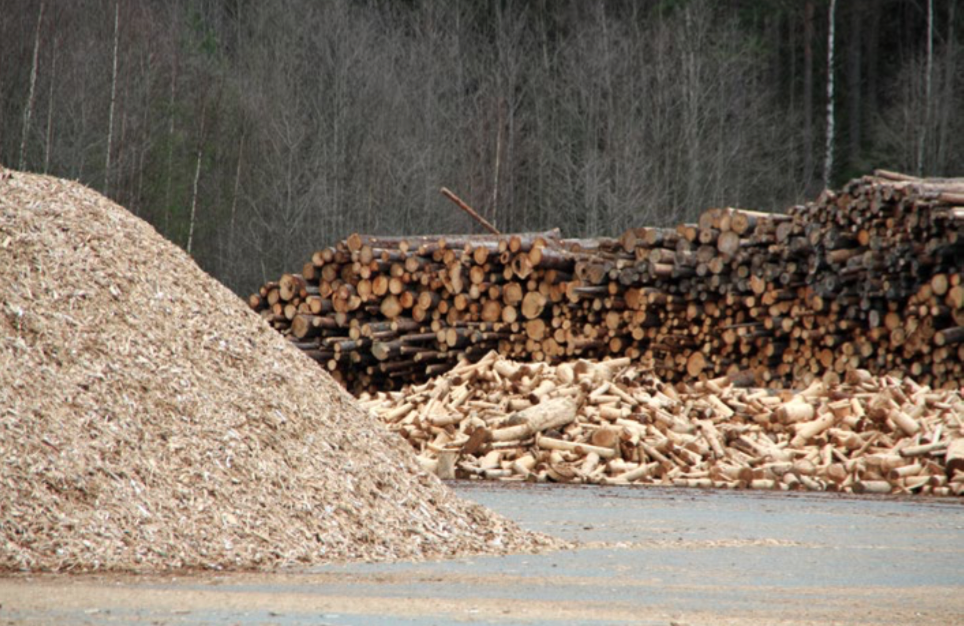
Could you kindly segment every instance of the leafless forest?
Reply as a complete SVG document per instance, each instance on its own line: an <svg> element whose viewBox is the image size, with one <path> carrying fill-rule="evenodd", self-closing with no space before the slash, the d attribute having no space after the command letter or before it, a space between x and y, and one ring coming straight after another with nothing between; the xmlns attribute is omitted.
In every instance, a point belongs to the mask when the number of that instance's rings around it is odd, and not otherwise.
<svg viewBox="0 0 964 626"><path fill-rule="evenodd" d="M352 232L407 233L470 231L474 226L437 192L449 186L505 232L560 226L567 236L616 234L629 225L661 225L694 218L705 207L723 205L777 210L876 166L933 176L964 174L964 7L956 0L555 0L398 0L0 0L0 162L10 167L77 179L128 207L192 254L204 268L240 293L303 263L314 249Z"/></svg>

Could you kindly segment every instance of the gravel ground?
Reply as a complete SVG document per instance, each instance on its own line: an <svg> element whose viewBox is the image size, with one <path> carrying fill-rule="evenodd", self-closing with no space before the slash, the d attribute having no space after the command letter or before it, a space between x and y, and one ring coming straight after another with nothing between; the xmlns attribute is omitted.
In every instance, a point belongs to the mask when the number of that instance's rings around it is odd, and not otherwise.
<svg viewBox="0 0 964 626"><path fill-rule="evenodd" d="M442 562L332 565L305 571L270 574L147 576L39 576L0 578L0 624L242 624L413 624L489 623L510 624L755 624L964 624L964 505L957 499L839 497L832 494L717 492L693 490L458 483L455 491L520 522L525 527L581 543L578 549L547 554L470 558Z"/></svg>

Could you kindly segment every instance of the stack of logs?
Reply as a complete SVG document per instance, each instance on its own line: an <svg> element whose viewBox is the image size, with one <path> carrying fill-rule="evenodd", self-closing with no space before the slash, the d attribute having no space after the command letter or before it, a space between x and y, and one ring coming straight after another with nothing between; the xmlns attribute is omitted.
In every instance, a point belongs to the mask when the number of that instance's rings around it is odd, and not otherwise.
<svg viewBox="0 0 964 626"><path fill-rule="evenodd" d="M575 358L625 357L651 365L662 380L705 380L739 372L766 386L805 386L829 372L840 376L859 367L877 374L905 373L926 386L954 388L964 384L964 179L917 179L880 170L782 215L726 208L705 210L697 224L629 230L618 239L562 240L558 231L510 236L383 237L355 235L315 253L299 274L287 274L250 297L250 305L355 393L419 383L450 369L461 359L478 360L491 349L520 360L557 362Z"/></svg>
<svg viewBox="0 0 964 626"><path fill-rule="evenodd" d="M964 494L964 401L959 391L935 391L905 378L875 377L865 370L851 370L840 384L816 381L799 393L740 387L740 381L725 377L689 384L666 385L626 357L601 362L577 361L558 365L517 363L491 352L476 363L463 361L447 374L401 392L363 394L361 402L414 447L424 468L444 478L470 478L610 484L653 484L681 486L890 493Z"/></svg>

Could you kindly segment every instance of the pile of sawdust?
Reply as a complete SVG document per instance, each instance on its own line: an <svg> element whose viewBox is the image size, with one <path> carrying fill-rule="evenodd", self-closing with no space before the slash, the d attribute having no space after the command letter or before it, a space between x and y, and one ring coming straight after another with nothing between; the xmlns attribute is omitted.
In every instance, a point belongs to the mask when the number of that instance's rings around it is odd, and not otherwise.
<svg viewBox="0 0 964 626"><path fill-rule="evenodd" d="M527 533L477 505L460 500L435 478L421 473L407 447L358 408L350 397L233 295L143 221L78 183L0 170L0 570L139 570L177 568L264 568L354 559L407 559L539 549L556 545L548 538Z"/></svg>

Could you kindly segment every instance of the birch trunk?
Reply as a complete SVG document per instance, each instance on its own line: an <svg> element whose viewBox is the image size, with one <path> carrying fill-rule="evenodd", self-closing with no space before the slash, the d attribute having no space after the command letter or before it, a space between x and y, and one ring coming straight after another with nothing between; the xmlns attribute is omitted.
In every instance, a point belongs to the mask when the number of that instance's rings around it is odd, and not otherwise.
<svg viewBox="0 0 964 626"><path fill-rule="evenodd" d="M831 0L829 11L828 47L827 64L827 130L824 175L824 186L830 189L833 170L833 157L835 137L834 63L835 16L836 0Z"/></svg>
<svg viewBox="0 0 964 626"><path fill-rule="evenodd" d="M804 130L804 168L805 188L809 189L813 180L814 172L813 110L813 44L814 30L813 26L814 8L813 0L807 0L804 11L804 87L803 102Z"/></svg>
<svg viewBox="0 0 964 626"><path fill-rule="evenodd" d="M169 105L169 132L167 172L165 192L164 215L164 233L170 233L170 219L171 215L174 157L174 151L176 124L175 110L177 91L178 63L179 59L177 52L176 29L172 28L172 47L175 51L172 62ZM180 10L180 3L175 1L174 8L175 13Z"/></svg>
<svg viewBox="0 0 964 626"><path fill-rule="evenodd" d="M105 168L104 195L109 196L109 187L111 164L111 158L113 134L113 126L116 98L116 90L118 63L119 33L119 2L115 2L115 11L114 38L110 105L109 113L107 143L105 163Z"/></svg>
<svg viewBox="0 0 964 626"><path fill-rule="evenodd" d="M186 246L186 250L189 255L192 253L193 242L196 225L196 214L200 173L203 154L205 120L206 116L206 105L202 110L201 123L196 154L196 166L193 184L191 207L190 213L188 238Z"/></svg>
<svg viewBox="0 0 964 626"><path fill-rule="evenodd" d="M55 38L51 63L51 74L48 101L48 106L44 158L44 174L49 173L49 169L52 139L53 108L54 98L54 87L56 83L56 68L58 41Z"/></svg>
<svg viewBox="0 0 964 626"><path fill-rule="evenodd" d="M38 13L37 28L36 28L28 95L27 102L25 107L19 158L19 169L24 171L25 167L26 146L32 118L39 61L40 37L45 3L41 2Z"/></svg>

